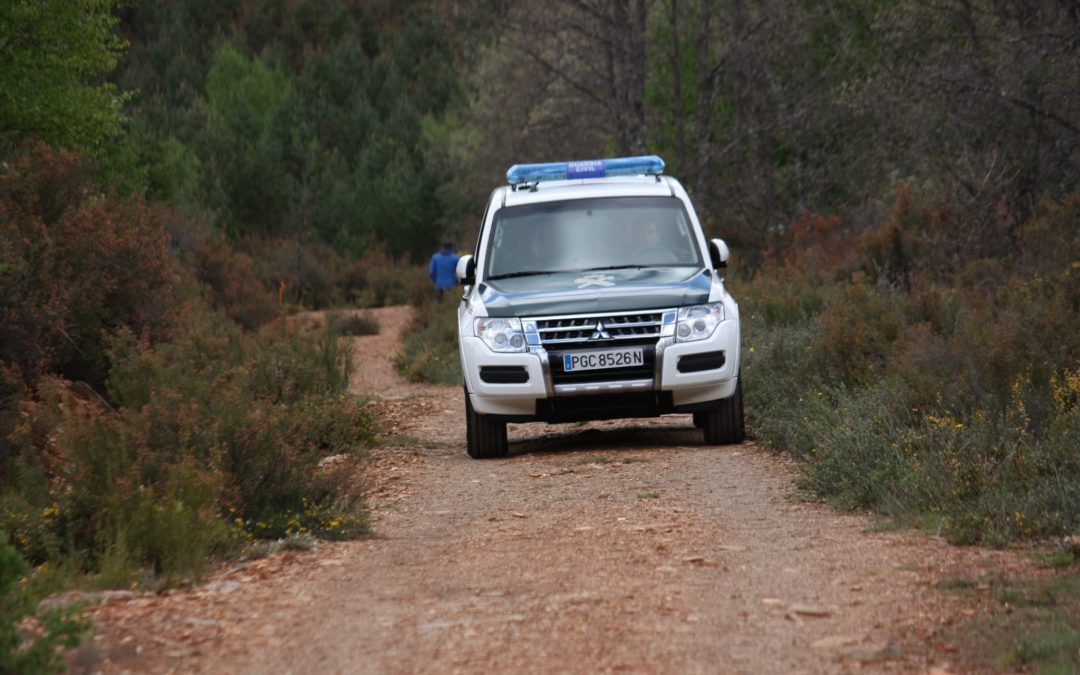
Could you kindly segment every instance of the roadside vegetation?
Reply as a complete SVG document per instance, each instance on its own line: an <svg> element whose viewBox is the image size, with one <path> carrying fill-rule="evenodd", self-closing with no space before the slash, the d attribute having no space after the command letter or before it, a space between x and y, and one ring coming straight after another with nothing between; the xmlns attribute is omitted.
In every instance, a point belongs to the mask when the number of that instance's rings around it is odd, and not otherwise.
<svg viewBox="0 0 1080 675"><path fill-rule="evenodd" d="M227 263L217 270L229 273L224 289L258 289L226 241L192 241L188 251L170 248L177 217L134 196L102 195L86 163L70 153L37 146L14 160L0 176L0 205L6 274L0 276L5 301L0 337L3 453L0 457L0 529L26 560L97 578L104 586L176 582L199 576L209 556L238 550L247 540L305 532L330 537L351 536L365 531L364 505L352 479L373 425L358 401L345 397L349 362L333 324L311 334L287 327L284 307L254 290L245 297L273 320L248 329L216 307L224 299L201 275L205 255Z"/></svg>
<svg viewBox="0 0 1080 675"><path fill-rule="evenodd" d="M462 386L463 382L457 344L457 311L460 304L460 294L450 291L441 301L428 296L415 305L415 314L404 336L403 346L395 356L394 363L399 373L409 381L441 384L451 386Z"/></svg>
<svg viewBox="0 0 1080 675"><path fill-rule="evenodd" d="M792 244L784 254L771 253L755 280L737 286L746 320L744 376L755 437L802 460L805 486L843 506L868 508L943 535L957 543L1001 544L1075 533L1080 522L1080 350L1077 311L1080 306L1080 199L1071 196L1043 203L1027 222L990 231L980 245L1001 251L992 258L965 255L971 244L950 235L962 226L950 209L929 195L916 195L904 188L881 224L858 234L847 232L836 219L807 216L792 226Z"/></svg>
<svg viewBox="0 0 1080 675"><path fill-rule="evenodd" d="M77 646L89 628L86 622L74 616L72 612L56 610L37 613L34 606L34 596L20 589L26 582L31 569L17 552L4 538L0 537L0 674L64 672L59 656L63 649ZM24 622L35 622L37 631L32 637L26 638L19 632L25 629Z"/></svg>
<svg viewBox="0 0 1080 675"><path fill-rule="evenodd" d="M946 629L944 637L965 654L965 668L981 671L1001 668L1042 673L1075 673L1080 666L1080 576L1075 546L1066 546L1051 554L1039 554L1039 564L1044 573L1037 578L1013 578L992 569L981 575L943 578L937 585L942 592L964 596L970 601L983 604L987 610Z"/></svg>
<svg viewBox="0 0 1080 675"><path fill-rule="evenodd" d="M231 9L101 1L73 3L14 1L0 8L0 44L4 44L0 100L0 673L63 672L63 652L88 634L77 608L37 611L40 599L73 587L158 589L198 580L212 560L322 539L350 538L368 532L367 507L358 478L375 426L362 401L347 395L350 355L339 336L377 333L378 326L362 313L329 312L321 325L291 317L300 310L372 307L407 302L426 279L415 259L438 235L441 204L428 198L438 175L420 121L426 114L433 124L454 89L420 84L417 77L440 77L426 50L440 49L437 36L407 9L379 16L339 6L310 16L303 7ZM315 54L305 49L313 40L327 48Z"/></svg>

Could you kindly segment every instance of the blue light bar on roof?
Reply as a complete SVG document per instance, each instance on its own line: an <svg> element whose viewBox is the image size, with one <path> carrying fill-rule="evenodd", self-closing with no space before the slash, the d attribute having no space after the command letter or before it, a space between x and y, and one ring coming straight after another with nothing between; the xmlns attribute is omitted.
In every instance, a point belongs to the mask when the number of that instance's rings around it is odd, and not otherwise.
<svg viewBox="0 0 1080 675"><path fill-rule="evenodd" d="M646 175L657 175L662 174L665 164L659 156L647 156L564 162L532 164L515 164L506 173L507 181L512 185L542 181L565 180L619 176Z"/></svg>

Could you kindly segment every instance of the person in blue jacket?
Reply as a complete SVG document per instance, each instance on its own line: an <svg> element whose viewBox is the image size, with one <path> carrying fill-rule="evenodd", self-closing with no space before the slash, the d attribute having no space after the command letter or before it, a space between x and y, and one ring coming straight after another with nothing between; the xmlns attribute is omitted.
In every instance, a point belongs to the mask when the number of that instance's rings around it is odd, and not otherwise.
<svg viewBox="0 0 1080 675"><path fill-rule="evenodd" d="M443 245L442 250L433 254L429 266L429 275L434 283L437 295L441 298L445 290L457 286L456 266L460 256L454 252L454 244L450 241Z"/></svg>

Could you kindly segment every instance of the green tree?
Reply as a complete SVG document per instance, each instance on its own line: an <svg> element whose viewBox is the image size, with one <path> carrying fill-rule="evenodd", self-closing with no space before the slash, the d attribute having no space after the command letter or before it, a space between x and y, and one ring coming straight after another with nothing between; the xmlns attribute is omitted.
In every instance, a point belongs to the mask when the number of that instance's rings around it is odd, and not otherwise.
<svg viewBox="0 0 1080 675"><path fill-rule="evenodd" d="M51 144L85 151L100 152L106 140L119 134L123 118L121 111L123 99L115 86L99 79L113 70L125 42L113 32L116 22L111 12L116 0L5 0L0 6L0 135L12 139L39 138Z"/></svg>
<svg viewBox="0 0 1080 675"><path fill-rule="evenodd" d="M472 38L454 29L470 23L451 20L441 0L414 0L390 3L358 3L335 0L254 3L178 0L167 7L151 0L125 0L120 11L122 33L132 40L115 75L119 88L140 92L130 108L130 142L136 149L140 178L149 195L204 216L235 239L268 239L295 242L295 261L308 245L329 244L345 255L359 256L371 245L381 245L392 255L424 260L442 237L454 229L456 203L440 198L452 174L446 161L448 133L427 133L455 124L453 113L463 105L462 66Z"/></svg>
<svg viewBox="0 0 1080 675"><path fill-rule="evenodd" d="M278 69L266 66L258 59L250 59L227 43L219 49L206 80L207 107L207 124L201 139L203 161L208 170L211 199L225 217L224 228L236 234L276 234L280 232L288 202L283 170L281 140L276 128L280 111L289 87L285 74Z"/></svg>

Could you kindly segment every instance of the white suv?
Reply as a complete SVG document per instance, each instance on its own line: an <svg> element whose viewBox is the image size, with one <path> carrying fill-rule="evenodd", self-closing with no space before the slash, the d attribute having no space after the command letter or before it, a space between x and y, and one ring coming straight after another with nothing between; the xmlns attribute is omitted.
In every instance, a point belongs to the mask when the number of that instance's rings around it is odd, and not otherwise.
<svg viewBox="0 0 1080 675"><path fill-rule="evenodd" d="M456 272L465 290L459 310L459 348L465 383L468 454L476 459L507 455L507 422L545 421L550 423L691 413L708 444L739 443L744 437L738 305L725 289L720 271L727 265L728 248L720 238L706 242L688 194L676 179L661 175L665 163L657 156L514 166L507 173L508 185L494 190L485 212L474 256L462 256Z"/></svg>

